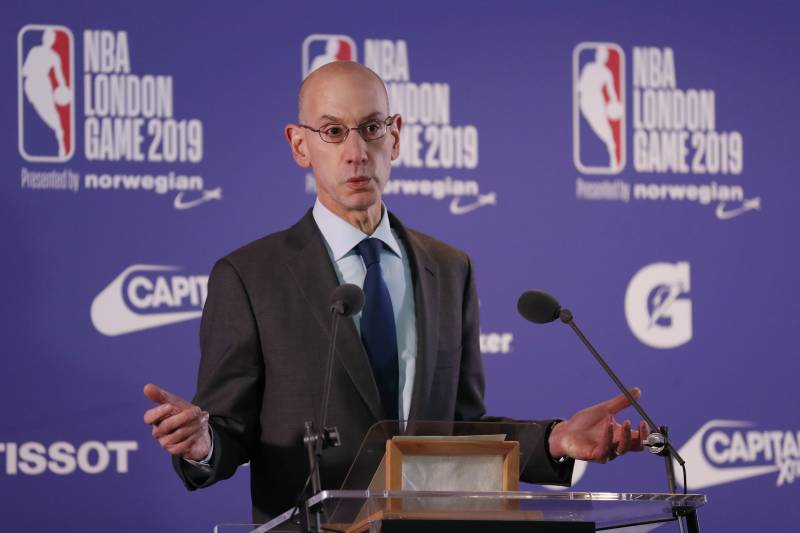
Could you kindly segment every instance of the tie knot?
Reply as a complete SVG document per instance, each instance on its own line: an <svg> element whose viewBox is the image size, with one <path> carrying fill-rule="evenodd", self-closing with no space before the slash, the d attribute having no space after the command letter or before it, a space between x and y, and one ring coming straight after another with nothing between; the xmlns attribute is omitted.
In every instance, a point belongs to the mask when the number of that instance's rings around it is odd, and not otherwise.
<svg viewBox="0 0 800 533"><path fill-rule="evenodd" d="M373 264L380 262L380 253L382 246L382 242L376 238L367 238L358 243L356 247L357 253L363 258L366 268Z"/></svg>

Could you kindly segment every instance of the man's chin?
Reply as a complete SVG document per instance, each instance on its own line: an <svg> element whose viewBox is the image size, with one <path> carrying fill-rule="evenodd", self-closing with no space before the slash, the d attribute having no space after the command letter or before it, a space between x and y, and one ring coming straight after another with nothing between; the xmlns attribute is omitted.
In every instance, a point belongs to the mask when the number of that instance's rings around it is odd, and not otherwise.
<svg viewBox="0 0 800 533"><path fill-rule="evenodd" d="M350 209L361 210L367 210L376 205L381 205L381 195L373 189L371 190L359 191L350 193L346 201Z"/></svg>

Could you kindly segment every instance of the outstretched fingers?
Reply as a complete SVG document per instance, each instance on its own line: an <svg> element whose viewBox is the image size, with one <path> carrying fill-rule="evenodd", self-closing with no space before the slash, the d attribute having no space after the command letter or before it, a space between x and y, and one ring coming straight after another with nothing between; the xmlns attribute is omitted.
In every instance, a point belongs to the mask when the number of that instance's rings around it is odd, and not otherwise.
<svg viewBox="0 0 800 533"><path fill-rule="evenodd" d="M191 408L181 411L177 414L169 417L162 422L154 426L153 436L157 438L167 435L183 427L191 427L196 429L204 417L203 412L198 406L192 406Z"/></svg>
<svg viewBox="0 0 800 533"><path fill-rule="evenodd" d="M622 455L631 449L632 439L631 428L631 424L630 420L625 420L619 428L618 435L615 444L614 451L616 456Z"/></svg>
<svg viewBox="0 0 800 533"><path fill-rule="evenodd" d="M199 407L168 391L148 382L143 391L145 396L158 405L146 411L143 417L145 423L152 426L152 436L159 442L160 446L173 455L184 455L189 458L206 456L211 446L211 442L208 425L209 413Z"/></svg>
<svg viewBox="0 0 800 533"><path fill-rule="evenodd" d="M621 394L600 404L606 411L612 414L615 414L631 405L630 401L626 395ZM641 389L634 387L629 390L630 394L637 400L641 397Z"/></svg>
<svg viewBox="0 0 800 533"><path fill-rule="evenodd" d="M635 451L639 451L643 450L644 446L644 442L649 434L649 429L645 421L640 421L637 431L633 433L630 450Z"/></svg>
<svg viewBox="0 0 800 533"><path fill-rule="evenodd" d="M168 404L162 404L145 412L143 419L145 424L152 425L159 423L168 417L178 413L179 412L173 405L166 403Z"/></svg>
<svg viewBox="0 0 800 533"><path fill-rule="evenodd" d="M604 463L613 460L616 456L614 446L614 437L615 423L613 417L609 415L606 422L606 433L602 448L603 452L602 461Z"/></svg>

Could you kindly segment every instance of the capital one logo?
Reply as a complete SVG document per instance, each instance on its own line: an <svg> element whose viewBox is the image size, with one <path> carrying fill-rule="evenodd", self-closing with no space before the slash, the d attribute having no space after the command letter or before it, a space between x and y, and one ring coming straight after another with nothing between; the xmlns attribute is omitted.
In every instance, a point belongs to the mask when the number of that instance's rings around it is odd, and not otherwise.
<svg viewBox="0 0 800 533"><path fill-rule="evenodd" d="M576 168L585 174L617 174L624 169L626 157L625 134L625 57L622 48L614 43L583 42L577 45L573 52L573 157Z"/></svg>
<svg viewBox="0 0 800 533"><path fill-rule="evenodd" d="M777 472L775 484L779 487L791 483L800 478L800 431L788 430L759 430L753 422L730 420L711 420L705 424L680 448L679 453L691 467L687 481L687 489L694 490Z"/></svg>
<svg viewBox="0 0 800 533"><path fill-rule="evenodd" d="M642 343L655 348L674 348L684 344L692 338L692 303L686 296L690 289L690 269L688 261L676 263L655 263L645 266L634 275L628 286L625 297L625 315L629 326L634 334Z"/></svg>
<svg viewBox="0 0 800 533"><path fill-rule="evenodd" d="M357 61L357 50L354 40L348 36L344 35L314 34L307 37L304 41L302 47L302 74L304 78L313 71L326 64L336 61Z"/></svg>
<svg viewBox="0 0 800 533"><path fill-rule="evenodd" d="M96 296L92 303L90 314L93 325L101 333L108 336L114 336L176 323L201 317L207 291L208 275L188 275L179 274L180 268L172 266L137 264L127 268Z"/></svg>
<svg viewBox="0 0 800 533"><path fill-rule="evenodd" d="M26 25L19 31L18 38L18 144L20 154L24 159L34 162L61 162L69 160L75 152L75 124L74 39L70 30L63 26L41 25Z"/></svg>

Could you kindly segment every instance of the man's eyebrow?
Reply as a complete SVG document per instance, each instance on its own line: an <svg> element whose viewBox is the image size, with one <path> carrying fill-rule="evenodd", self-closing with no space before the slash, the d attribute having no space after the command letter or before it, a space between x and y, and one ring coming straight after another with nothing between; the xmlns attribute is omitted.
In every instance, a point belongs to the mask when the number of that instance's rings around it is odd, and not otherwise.
<svg viewBox="0 0 800 533"><path fill-rule="evenodd" d="M325 114L320 117L320 120L328 121L334 123L341 124L345 123L342 118L331 115ZM375 111L364 117L363 117L359 123L362 123L380 117L385 113L379 111Z"/></svg>
<svg viewBox="0 0 800 533"><path fill-rule="evenodd" d="M342 123L342 120L338 117L326 114L325 114L320 117L321 120L326 120L332 122L338 123Z"/></svg>
<svg viewBox="0 0 800 533"><path fill-rule="evenodd" d="M383 113L379 111L376 111L372 113L363 118L361 122L365 122L379 117L383 115Z"/></svg>

